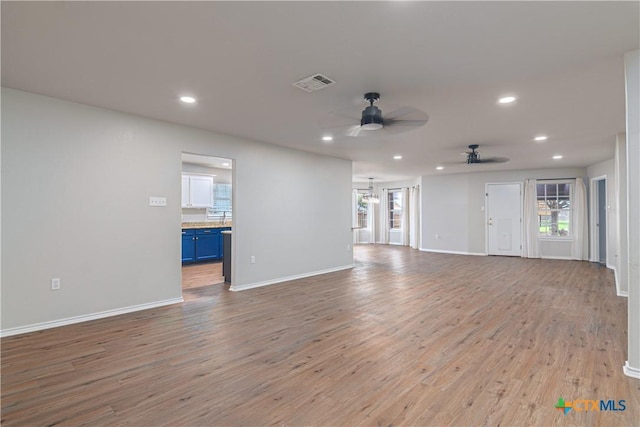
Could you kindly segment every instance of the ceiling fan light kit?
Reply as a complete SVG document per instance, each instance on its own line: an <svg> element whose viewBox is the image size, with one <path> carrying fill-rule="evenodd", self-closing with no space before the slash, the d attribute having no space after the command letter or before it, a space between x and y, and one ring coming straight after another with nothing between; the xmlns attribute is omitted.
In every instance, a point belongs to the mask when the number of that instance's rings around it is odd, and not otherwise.
<svg viewBox="0 0 640 427"><path fill-rule="evenodd" d="M467 160L467 164L481 163L480 162L479 154L476 150L480 147L479 146L478 144L473 144L468 146L468 148L472 150L470 153L466 153L468 154Z"/></svg>
<svg viewBox="0 0 640 427"><path fill-rule="evenodd" d="M364 95L364 99L371 104L363 110L362 114L361 123L361 128L364 130L377 130L382 128L383 124L382 111L378 107L373 105L374 102L378 101L380 97L379 93L373 92L369 92Z"/></svg>

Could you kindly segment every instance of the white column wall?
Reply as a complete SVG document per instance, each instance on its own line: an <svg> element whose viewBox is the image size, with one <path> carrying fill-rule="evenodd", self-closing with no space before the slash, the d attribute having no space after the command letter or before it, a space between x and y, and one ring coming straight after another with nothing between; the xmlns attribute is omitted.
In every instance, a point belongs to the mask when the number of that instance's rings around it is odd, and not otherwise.
<svg viewBox="0 0 640 427"><path fill-rule="evenodd" d="M629 287L628 310L628 357L624 369L625 374L640 379L640 122L640 50L626 53L625 59L626 102L627 164L628 215L627 219L628 229L628 271Z"/></svg>
<svg viewBox="0 0 640 427"><path fill-rule="evenodd" d="M626 153L626 134L620 134L616 137L614 162L615 162L616 185L615 194L618 205L616 218L618 227L617 246L618 259L616 265L616 283L618 294L622 296L628 296L628 255L627 244L628 240L627 227L627 176Z"/></svg>

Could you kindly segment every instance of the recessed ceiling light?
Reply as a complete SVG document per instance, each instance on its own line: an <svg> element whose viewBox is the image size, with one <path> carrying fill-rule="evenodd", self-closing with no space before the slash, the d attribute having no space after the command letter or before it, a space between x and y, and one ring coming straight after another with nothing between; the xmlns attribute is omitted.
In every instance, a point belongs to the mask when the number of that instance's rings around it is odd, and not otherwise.
<svg viewBox="0 0 640 427"><path fill-rule="evenodd" d="M561 159L564 157L561 155L554 155L552 158L556 160Z"/></svg>
<svg viewBox="0 0 640 427"><path fill-rule="evenodd" d="M437 166L436 169L438 170L442 170L445 168L442 166Z"/></svg>
<svg viewBox="0 0 640 427"><path fill-rule="evenodd" d="M394 160L398 160L402 159L402 156L400 155L397 155L393 156L393 158Z"/></svg>
<svg viewBox="0 0 640 427"><path fill-rule="evenodd" d="M507 104L512 103L517 99L513 96L507 96L499 98L498 102L501 104Z"/></svg>
<svg viewBox="0 0 640 427"><path fill-rule="evenodd" d="M190 96L183 96L179 98L184 103L192 104L196 102L196 100L194 97Z"/></svg>
<svg viewBox="0 0 640 427"><path fill-rule="evenodd" d="M226 162L222 163L222 167L223 166L227 167L231 165L230 164L229 162Z"/></svg>
<svg viewBox="0 0 640 427"><path fill-rule="evenodd" d="M544 141L548 139L548 137L544 135L539 135L534 138L535 141L539 142Z"/></svg>
<svg viewBox="0 0 640 427"><path fill-rule="evenodd" d="M322 139L324 141L332 141L333 139L333 137L331 136L323 136Z"/></svg>

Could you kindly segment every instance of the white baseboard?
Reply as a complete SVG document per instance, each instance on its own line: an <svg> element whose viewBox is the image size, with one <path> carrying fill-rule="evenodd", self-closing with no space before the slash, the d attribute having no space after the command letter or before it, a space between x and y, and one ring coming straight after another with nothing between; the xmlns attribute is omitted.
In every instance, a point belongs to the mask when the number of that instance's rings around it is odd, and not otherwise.
<svg viewBox="0 0 640 427"><path fill-rule="evenodd" d="M284 282L305 278L318 275L354 268L355 264L348 264L350 265L341 266L333 268L295 275L273 279L265 281L246 284L244 285L231 285L229 290L234 291L241 291L261 287Z"/></svg>
<svg viewBox="0 0 640 427"><path fill-rule="evenodd" d="M116 309L108 310L100 312L66 318L58 320L45 322L19 327L4 329L0 331L0 337L5 337L32 332L93 320L144 310L184 302L183 297L148 303L142 304Z"/></svg>
<svg viewBox="0 0 640 427"><path fill-rule="evenodd" d="M442 250L437 249L419 248L420 251L427 252L438 253L451 254L462 255L483 256L487 256L487 254L485 253L471 252L458 251Z"/></svg>
<svg viewBox="0 0 640 427"><path fill-rule="evenodd" d="M630 377L640 379L640 369L638 368L634 368L630 366L628 361L626 361L624 366L623 369L624 374Z"/></svg>
<svg viewBox="0 0 640 427"><path fill-rule="evenodd" d="M568 261L574 260L574 261L576 260L571 257L561 256L541 256L540 259L544 259L559 260L570 260Z"/></svg>
<svg viewBox="0 0 640 427"><path fill-rule="evenodd" d="M613 265L608 265L607 263L607 268L613 270L614 274L614 279L616 288L616 292L617 296L626 297L628 297L628 292L626 291L621 291L620 289L620 285L619 276L616 267Z"/></svg>

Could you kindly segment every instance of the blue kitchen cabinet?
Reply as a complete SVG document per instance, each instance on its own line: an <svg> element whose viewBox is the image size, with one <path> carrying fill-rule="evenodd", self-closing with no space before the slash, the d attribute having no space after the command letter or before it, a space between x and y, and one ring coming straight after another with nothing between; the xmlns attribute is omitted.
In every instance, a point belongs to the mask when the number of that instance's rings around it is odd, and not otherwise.
<svg viewBox="0 0 640 427"><path fill-rule="evenodd" d="M196 232L195 258L197 262L211 260L220 259L222 255L221 246L221 236L219 228L212 229L206 228L208 229L197 229Z"/></svg>
<svg viewBox="0 0 640 427"><path fill-rule="evenodd" d="M192 263L196 261L195 254L195 230L191 229L182 230L182 263Z"/></svg>
<svg viewBox="0 0 640 427"><path fill-rule="evenodd" d="M185 264L202 262L220 260L223 258L223 241L221 231L226 230L231 230L231 227L222 227L220 228L186 229L182 229L182 263Z"/></svg>

